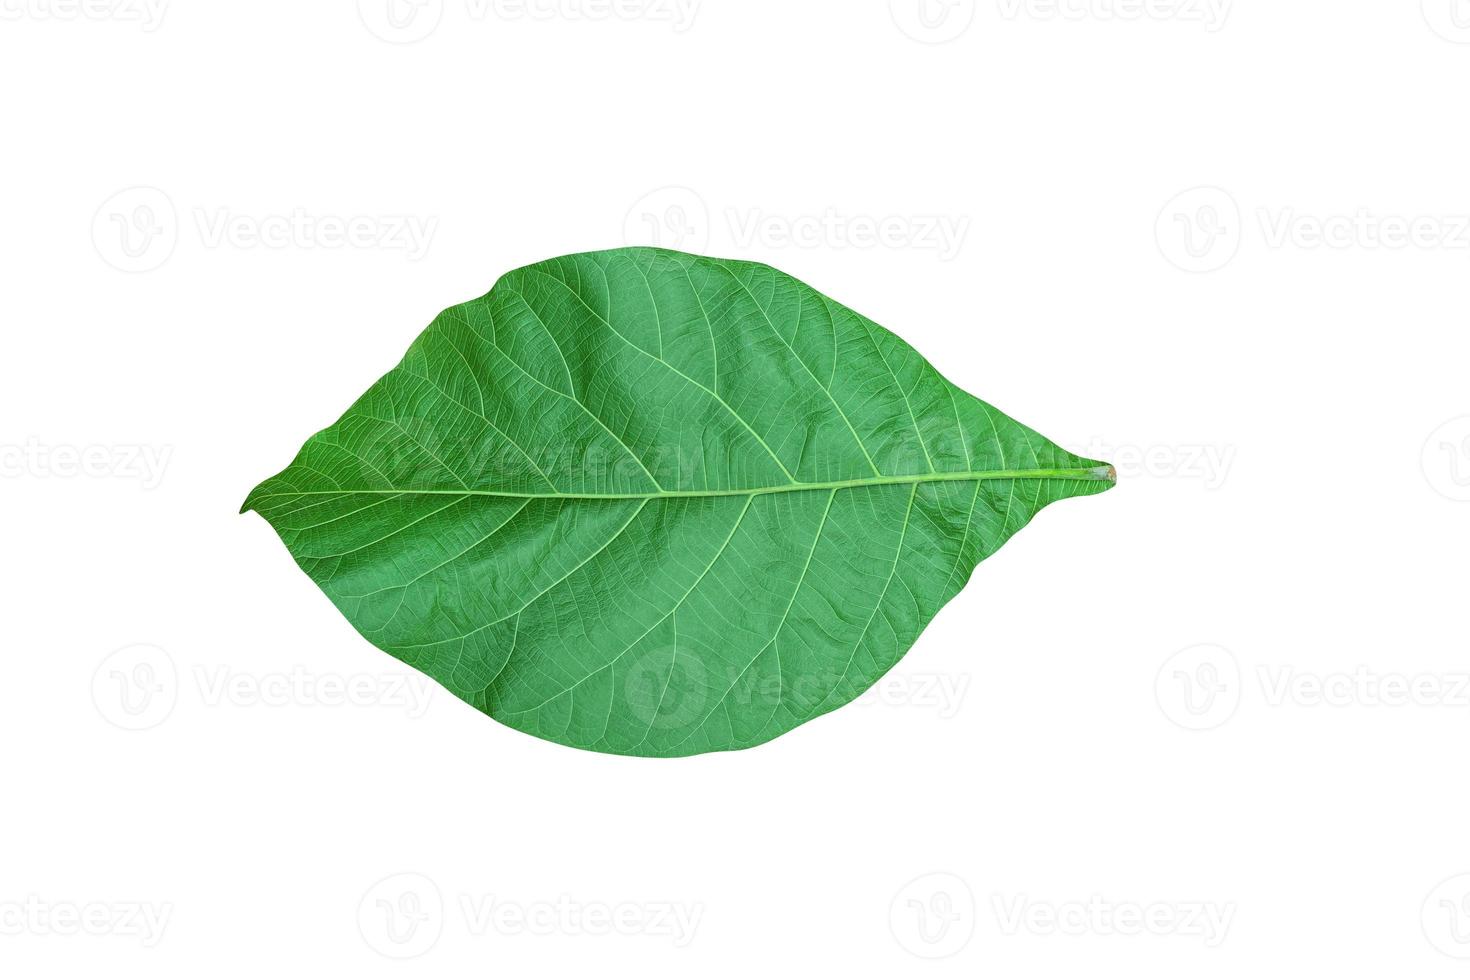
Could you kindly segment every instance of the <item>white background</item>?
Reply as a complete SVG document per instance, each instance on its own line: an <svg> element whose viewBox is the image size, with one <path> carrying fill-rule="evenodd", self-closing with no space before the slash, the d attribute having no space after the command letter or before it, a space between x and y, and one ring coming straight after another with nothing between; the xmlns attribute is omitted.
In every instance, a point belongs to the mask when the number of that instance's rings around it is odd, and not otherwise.
<svg viewBox="0 0 1470 980"><path fill-rule="evenodd" d="M7 630L0 710L8 789L0 817L0 970L8 976L628 976L1237 977L1245 975L1463 976L1470 943L1465 747L1470 701L1464 558L1470 534L1470 404L1467 319L1470 3L959 0L835 2L620 0L619 7L430 0L390 21L384 3L0 0L3 162L0 586ZM754 750L662 762L580 753L504 729L361 641L241 499L392 364L433 315L529 261L642 241L770 262L891 327L958 383L1072 449L1116 461L1123 479L1110 494L1055 505L975 574L876 694Z"/></svg>

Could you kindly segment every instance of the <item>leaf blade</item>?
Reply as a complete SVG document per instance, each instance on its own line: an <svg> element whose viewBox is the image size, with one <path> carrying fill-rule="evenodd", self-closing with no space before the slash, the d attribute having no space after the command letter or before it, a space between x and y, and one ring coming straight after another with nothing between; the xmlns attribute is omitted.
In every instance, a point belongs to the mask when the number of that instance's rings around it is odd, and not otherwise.
<svg viewBox="0 0 1470 980"><path fill-rule="evenodd" d="M578 747L640 755L679 755L756 745L852 699L891 667L978 564L1048 503L1110 487L1111 467L1072 455L952 385L896 335L770 267L651 249L623 249L563 257L506 274L485 297L446 311L415 341L401 363L244 502L271 522L300 565L365 637L511 727Z"/></svg>

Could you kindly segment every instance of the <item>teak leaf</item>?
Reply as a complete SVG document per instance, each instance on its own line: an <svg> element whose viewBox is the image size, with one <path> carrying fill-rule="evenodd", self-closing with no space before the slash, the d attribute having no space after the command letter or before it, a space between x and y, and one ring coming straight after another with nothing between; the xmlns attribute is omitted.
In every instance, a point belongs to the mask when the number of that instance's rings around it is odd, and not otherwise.
<svg viewBox="0 0 1470 980"><path fill-rule="evenodd" d="M331 426L310 438L287 470L259 485L243 504L269 520L301 567L367 639L506 725L566 745L626 755L675 756L755 746L853 699L891 668L974 569L1047 503L1111 487L1112 467L1071 454L953 385L896 335L768 265L628 247L551 259L508 273L484 296L440 313L392 369Z"/></svg>

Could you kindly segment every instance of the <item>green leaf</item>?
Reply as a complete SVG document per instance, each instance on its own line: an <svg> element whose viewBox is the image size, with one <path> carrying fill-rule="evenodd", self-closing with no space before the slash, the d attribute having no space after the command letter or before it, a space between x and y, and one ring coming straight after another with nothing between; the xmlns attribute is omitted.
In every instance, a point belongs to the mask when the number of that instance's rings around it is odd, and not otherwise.
<svg viewBox="0 0 1470 980"><path fill-rule="evenodd" d="M445 310L415 341L399 365L372 386L335 424L310 438L290 466L254 489L242 508L265 516L303 569L367 639L508 726L570 746L622 754L674 756L755 746L855 698L892 667L978 564L1050 502L1111 487L1113 468L1069 453L953 385L895 335L790 276L764 265L641 247L553 258L506 274L485 297Z"/></svg>

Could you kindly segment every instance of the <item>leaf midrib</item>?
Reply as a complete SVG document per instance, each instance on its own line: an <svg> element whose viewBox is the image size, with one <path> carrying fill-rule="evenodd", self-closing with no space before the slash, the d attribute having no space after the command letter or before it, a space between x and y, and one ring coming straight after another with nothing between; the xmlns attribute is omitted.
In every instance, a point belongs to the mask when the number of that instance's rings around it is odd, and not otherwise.
<svg viewBox="0 0 1470 980"><path fill-rule="evenodd" d="M318 491L288 491L262 495L255 500L316 495L399 494L486 496L517 498L625 500L695 497L750 496L778 493L819 491L889 485L904 485L935 482L974 482L988 480L1073 480L1097 482L1116 482L1112 466L1087 468L1019 469L930 473L807 483L801 482L765 487L731 489L592 494L554 492L540 493L493 490L451 489L404 489L388 488L354 489L340 488Z"/></svg>

